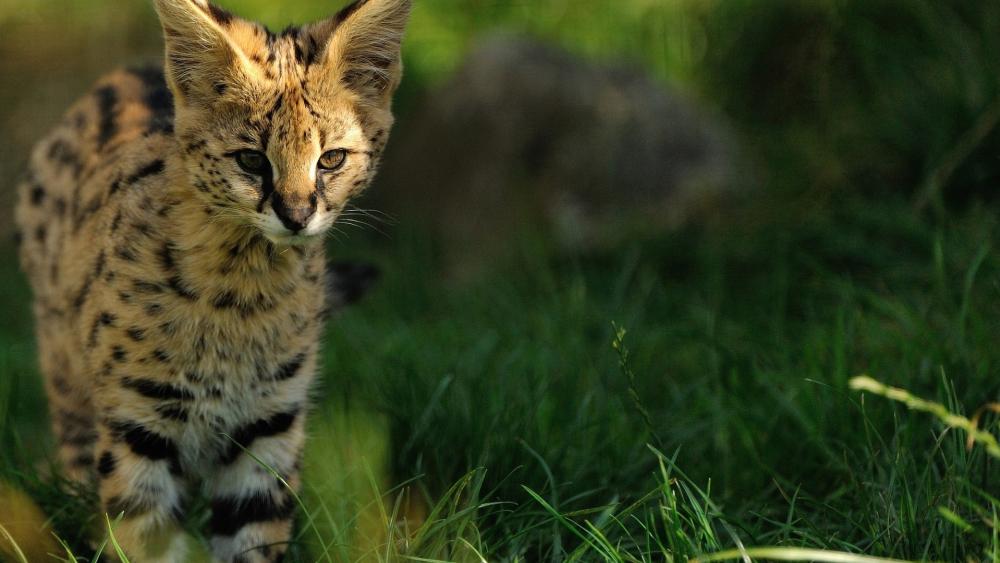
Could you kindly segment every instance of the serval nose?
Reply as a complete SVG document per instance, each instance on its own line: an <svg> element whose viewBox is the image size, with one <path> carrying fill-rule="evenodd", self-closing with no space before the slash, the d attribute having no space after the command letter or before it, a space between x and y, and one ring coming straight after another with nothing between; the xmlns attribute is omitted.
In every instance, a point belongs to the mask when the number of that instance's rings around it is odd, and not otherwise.
<svg viewBox="0 0 1000 563"><path fill-rule="evenodd" d="M272 206L277 216L284 226L293 234L297 234L306 229L311 219L315 214L317 210L317 198L315 192L305 199L299 198L292 198L275 193L272 204Z"/></svg>

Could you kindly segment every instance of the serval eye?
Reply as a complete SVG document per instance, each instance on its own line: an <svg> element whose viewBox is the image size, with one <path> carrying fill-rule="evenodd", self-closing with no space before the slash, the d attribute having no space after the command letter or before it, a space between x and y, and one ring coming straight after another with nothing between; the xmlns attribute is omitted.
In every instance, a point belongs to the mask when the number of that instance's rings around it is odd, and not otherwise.
<svg viewBox="0 0 1000 563"><path fill-rule="evenodd" d="M270 170L270 165L266 156L261 152L253 150L243 150L238 152L234 155L238 165L246 172L257 175L263 175Z"/></svg>
<svg viewBox="0 0 1000 563"><path fill-rule="evenodd" d="M318 163L319 168L327 171L331 171L339 169L346 163L347 151L343 149L334 150L328 151L322 155Z"/></svg>

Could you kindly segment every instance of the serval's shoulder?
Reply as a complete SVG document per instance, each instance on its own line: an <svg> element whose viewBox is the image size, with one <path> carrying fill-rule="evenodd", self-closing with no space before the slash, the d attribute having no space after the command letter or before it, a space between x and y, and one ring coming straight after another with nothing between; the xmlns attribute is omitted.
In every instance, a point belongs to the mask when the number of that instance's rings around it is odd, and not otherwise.
<svg viewBox="0 0 1000 563"><path fill-rule="evenodd" d="M127 190L122 189L163 173L165 166L165 155L173 134L173 100L160 68L118 70L99 79L90 92L74 104L52 131L37 144L31 155L26 174L19 186L19 203L15 211L23 266L40 296L55 299L59 288L81 274L78 262L89 254L86 250L100 246L98 230L93 227Z"/></svg>

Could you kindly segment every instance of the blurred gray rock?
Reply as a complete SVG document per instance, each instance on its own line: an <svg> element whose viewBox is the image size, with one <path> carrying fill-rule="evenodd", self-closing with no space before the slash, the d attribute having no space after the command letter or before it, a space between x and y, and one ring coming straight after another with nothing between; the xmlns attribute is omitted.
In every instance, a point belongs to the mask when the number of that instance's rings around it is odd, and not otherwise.
<svg viewBox="0 0 1000 563"><path fill-rule="evenodd" d="M523 229L545 229L567 248L585 249L610 243L637 230L669 228L724 200L734 184L735 150L728 130L689 100L641 72L622 65L602 65L587 61L549 45L509 35L489 38L475 48L450 80L432 93L414 117L400 127L388 153L377 193L397 216L422 218L437 230L450 250L458 251L459 259L488 257Z"/></svg>

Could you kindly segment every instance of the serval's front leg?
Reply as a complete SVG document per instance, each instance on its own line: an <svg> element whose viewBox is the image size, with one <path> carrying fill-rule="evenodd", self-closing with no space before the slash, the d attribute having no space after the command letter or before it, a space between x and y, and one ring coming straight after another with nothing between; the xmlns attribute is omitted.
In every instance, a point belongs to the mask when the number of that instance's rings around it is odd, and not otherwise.
<svg viewBox="0 0 1000 563"><path fill-rule="evenodd" d="M296 506L293 491L299 487L300 458L304 440L305 415L298 407L277 412L239 427L230 437L229 445L224 449L217 472L207 485L211 501L212 515L209 527L212 551L217 561L228 563L259 563L281 561L288 547ZM272 474L272 470L282 477L284 483Z"/></svg>
<svg viewBox="0 0 1000 563"><path fill-rule="evenodd" d="M178 523L181 514L185 487L181 472L177 447L172 438L155 424L145 424L113 413L102 425L98 451L97 468L102 509L113 522L120 518L114 526L114 536L132 563L179 563L186 560L186 539ZM113 558L114 550L109 545L104 551Z"/></svg>

